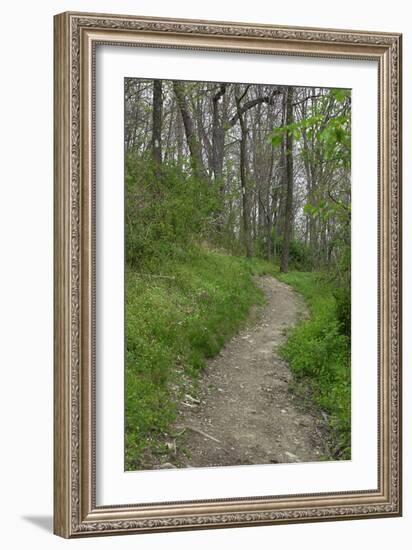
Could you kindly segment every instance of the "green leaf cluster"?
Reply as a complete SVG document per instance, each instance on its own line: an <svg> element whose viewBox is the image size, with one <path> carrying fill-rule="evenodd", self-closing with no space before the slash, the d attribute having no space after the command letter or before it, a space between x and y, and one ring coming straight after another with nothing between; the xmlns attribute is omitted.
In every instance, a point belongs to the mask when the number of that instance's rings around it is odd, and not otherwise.
<svg viewBox="0 0 412 550"><path fill-rule="evenodd" d="M302 140L303 131L310 142L315 141L317 147L321 147L326 160L333 161L340 163L346 168L350 167L351 140L350 107L350 90L344 89L331 89L325 97L319 99L315 106L311 109L306 117L299 120L295 120L292 124L286 125L273 129L269 136L270 141L275 148L282 145L285 135L291 132L296 141Z"/></svg>

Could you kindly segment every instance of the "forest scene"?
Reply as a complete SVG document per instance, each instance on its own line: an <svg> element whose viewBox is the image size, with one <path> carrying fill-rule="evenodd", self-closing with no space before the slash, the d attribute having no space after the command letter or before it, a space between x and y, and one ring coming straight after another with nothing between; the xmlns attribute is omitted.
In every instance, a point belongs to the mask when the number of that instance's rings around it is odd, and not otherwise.
<svg viewBox="0 0 412 550"><path fill-rule="evenodd" d="M125 470L138 470L348 460L351 454L351 90L276 85L158 80L125 78Z"/></svg>

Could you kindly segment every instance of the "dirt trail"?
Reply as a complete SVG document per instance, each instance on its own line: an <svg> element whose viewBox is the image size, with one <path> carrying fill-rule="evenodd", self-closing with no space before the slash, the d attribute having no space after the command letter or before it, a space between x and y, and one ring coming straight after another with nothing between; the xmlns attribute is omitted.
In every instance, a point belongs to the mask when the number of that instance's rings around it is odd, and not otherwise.
<svg viewBox="0 0 412 550"><path fill-rule="evenodd" d="M291 373L288 366L279 356L276 349L285 339L285 330L296 323L299 318L307 313L302 297L287 285L269 276L257 278L257 283L267 296L267 303L252 314L249 326L232 338L217 356L208 362L199 385L201 391L193 400L189 394L182 404L174 430L181 434L175 439L176 451L171 461L180 467L196 467L314 461L319 460L323 450L325 423L319 412L309 410L299 405L300 399L290 392Z"/></svg>

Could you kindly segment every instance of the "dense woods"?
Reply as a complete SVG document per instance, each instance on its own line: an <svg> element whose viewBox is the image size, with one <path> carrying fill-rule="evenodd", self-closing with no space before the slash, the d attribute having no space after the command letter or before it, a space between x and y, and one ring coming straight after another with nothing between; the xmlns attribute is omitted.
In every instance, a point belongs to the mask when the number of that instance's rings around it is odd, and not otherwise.
<svg viewBox="0 0 412 550"><path fill-rule="evenodd" d="M333 405L324 403L336 373L341 390L337 398L345 424L344 440L337 444L335 456L347 456L349 407L350 283L350 145L351 99L349 90L248 84L125 79L125 240L127 269L126 288L127 344L126 462L131 469L141 466L141 454L155 431L162 432L173 413L171 402L168 368L160 366L165 361L187 371L218 351L227 336L232 334L252 303L259 299L247 284L251 274L263 269L281 273L286 282L302 288L302 280L287 274L291 272L311 272L304 280L302 292L327 287L331 300L324 319L330 339L319 352L328 356L339 340L339 367L327 373L328 386L318 388L321 405L333 415ZM170 319L163 334L161 326L164 304L158 294L164 291L171 300L177 291L182 299L177 308L187 312L180 321L180 333L188 325L188 341L179 345L166 360L160 351L158 357L147 351L142 340L144 333L154 349L164 339L170 349ZM313 368L314 360L306 358L309 368L302 367L302 347L298 342L296 351L285 351L292 368L295 360L297 375L316 377ZM137 307L147 310L156 302L144 329L139 325ZM211 332L199 335L193 327L202 315ZM197 295L201 296L194 306L185 302ZM216 332L225 335L213 345L207 340L216 340ZM233 300L239 300L240 311L233 311ZM136 442L136 432L146 443ZM149 364L156 364L154 376ZM217 318L214 325L210 319L215 313ZM150 408L154 399L158 406ZM319 334L313 338L319 344Z"/></svg>
<svg viewBox="0 0 412 550"><path fill-rule="evenodd" d="M130 79L126 81L126 120L125 139L128 177L140 174L147 202L153 196L164 199L170 177L183 177L194 194L191 205L198 213L197 237L219 244L237 254L254 255L280 262L281 271L287 272L290 266L308 269L339 268L350 242L350 92L345 90L214 83L147 81ZM138 262L146 253L143 240L127 250L129 262ZM175 214L179 218L178 204L174 204ZM162 228L158 227L156 231L162 239ZM151 225L157 223L156 217L152 217ZM180 231L173 225L167 229Z"/></svg>

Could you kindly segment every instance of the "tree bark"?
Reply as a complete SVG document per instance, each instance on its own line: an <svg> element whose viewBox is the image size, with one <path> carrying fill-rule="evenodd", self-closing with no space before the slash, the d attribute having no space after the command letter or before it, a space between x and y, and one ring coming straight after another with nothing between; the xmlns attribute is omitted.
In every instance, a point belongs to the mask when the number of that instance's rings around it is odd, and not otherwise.
<svg viewBox="0 0 412 550"><path fill-rule="evenodd" d="M219 182L221 192L223 192L222 178L223 172L224 146L225 138L224 117L220 115L219 104L226 92L226 84L221 84L217 93L212 98L213 107L212 118L212 163L213 173L215 181Z"/></svg>
<svg viewBox="0 0 412 550"><path fill-rule="evenodd" d="M183 163L183 149L184 145L183 140L183 126L181 113L179 108L176 111L175 125L176 123L175 132L176 141L177 155L177 164L181 167Z"/></svg>
<svg viewBox="0 0 412 550"><path fill-rule="evenodd" d="M162 88L162 80L153 80L153 115L152 124L152 156L154 163L157 177L160 176L162 161L162 153L161 140L163 111Z"/></svg>
<svg viewBox="0 0 412 550"><path fill-rule="evenodd" d="M177 81L173 81L173 87L179 108L181 113L187 141L190 153L192 169L195 176L201 179L206 179L207 177L206 171L204 167L201 151L201 146L196 137L195 128L191 114L188 105L187 99L185 93L185 87L184 83Z"/></svg>
<svg viewBox="0 0 412 550"><path fill-rule="evenodd" d="M293 217L293 188L294 184L293 179L293 132L288 129L286 133L285 144L285 179L286 189L285 208L284 223L283 242L280 269L281 272L287 272L289 267L289 263L290 243L292 231ZM286 107L286 125L288 126L293 123L293 88L289 87L285 95Z"/></svg>
<svg viewBox="0 0 412 550"><path fill-rule="evenodd" d="M244 116L245 111L242 111L241 101L246 94L247 87L245 91L240 97L236 95L236 102L238 118L241 130L240 151L240 176L242 191L242 211L244 238L245 248L247 257L253 257L253 246L251 230L251 207L250 192L247 180L247 128Z"/></svg>

